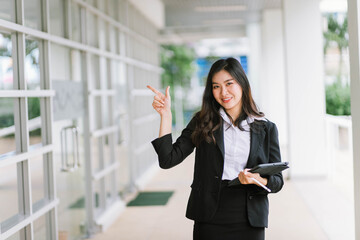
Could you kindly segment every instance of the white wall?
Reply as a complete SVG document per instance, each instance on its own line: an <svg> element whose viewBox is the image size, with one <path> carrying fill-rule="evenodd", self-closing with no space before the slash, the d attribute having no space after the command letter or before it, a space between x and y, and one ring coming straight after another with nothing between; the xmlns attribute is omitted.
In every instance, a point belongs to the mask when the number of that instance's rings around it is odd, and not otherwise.
<svg viewBox="0 0 360 240"><path fill-rule="evenodd" d="M283 10L284 28L286 77L289 109L288 115L289 123L289 155L291 163L291 172L292 176L318 176L325 175L327 170L324 164L326 159L325 148L325 103L323 73L323 53L321 20L321 16L318 0L283 0Z"/></svg>
<svg viewBox="0 0 360 240"><path fill-rule="evenodd" d="M261 69L262 73L261 84L259 85L261 98L259 103L267 118L275 123L278 128L280 145L286 147L287 145L287 111L286 96L285 73L284 46L282 19L282 11L277 9L272 10L267 10L263 12L262 35L262 60ZM283 159L283 161L288 161L288 159Z"/></svg>

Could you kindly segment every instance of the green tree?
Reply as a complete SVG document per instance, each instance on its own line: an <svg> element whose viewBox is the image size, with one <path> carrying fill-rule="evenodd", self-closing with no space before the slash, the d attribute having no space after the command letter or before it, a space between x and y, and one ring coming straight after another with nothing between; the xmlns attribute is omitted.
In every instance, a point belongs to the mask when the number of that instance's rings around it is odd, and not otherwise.
<svg viewBox="0 0 360 240"><path fill-rule="evenodd" d="M327 22L327 31L323 33L324 39L324 53L326 54L331 44L335 44L339 52L339 66L335 82L331 84L326 86L326 113L333 115L351 115L350 100L350 88L349 84L343 84L341 80L344 74L342 71L343 69L343 60L342 56L344 51L348 48L348 21L347 14L344 18L343 21L339 21L335 14L326 14Z"/></svg>
<svg viewBox="0 0 360 240"><path fill-rule="evenodd" d="M345 17L343 21L341 23L337 18L336 19L334 14L328 14L326 18L327 18L327 31L323 33L324 39L324 54L326 54L328 49L332 42L336 45L339 52L339 64L338 77L342 76L343 62L342 57L344 50L348 48L348 23L347 14Z"/></svg>
<svg viewBox="0 0 360 240"><path fill-rule="evenodd" d="M348 21L347 14L345 17L342 23L337 20L334 16L333 14L328 14L327 17L327 31L323 33L325 41L324 46L324 53L326 53L328 48L332 42L336 43L338 49L340 53L340 57L343 52L343 50L347 48L348 46Z"/></svg>
<svg viewBox="0 0 360 240"><path fill-rule="evenodd" d="M190 87L190 82L193 75L196 69L194 63L196 56L194 49L186 45L163 45L161 51L161 66L164 70L161 78L163 87L170 86L170 93L174 102L178 103L181 102L181 106L183 106L183 98L179 99L175 93L175 89L179 87L183 89L183 92L186 92ZM175 108L176 104L172 104L172 115L176 116ZM173 117L173 125L176 118Z"/></svg>

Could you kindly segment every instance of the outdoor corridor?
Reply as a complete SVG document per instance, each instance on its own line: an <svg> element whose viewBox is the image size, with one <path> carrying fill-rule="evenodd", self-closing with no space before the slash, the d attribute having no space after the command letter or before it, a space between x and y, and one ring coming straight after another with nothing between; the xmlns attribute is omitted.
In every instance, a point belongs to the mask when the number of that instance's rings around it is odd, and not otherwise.
<svg viewBox="0 0 360 240"><path fill-rule="evenodd" d="M169 170L159 170L143 191L175 191L166 206L126 207L124 211L113 225L103 233L96 235L92 240L169 240L188 240L192 239L192 232L193 222L185 217L185 213L192 177L194 155L192 154L181 165ZM353 222L343 219L341 215L352 209L346 209L342 203L345 199L333 197L326 203L322 204L324 209L319 208L317 213L323 221L314 215L314 209L311 204L315 205L319 203L314 201L309 205L308 198L301 196L306 194L313 198L320 198L316 194L323 194L321 190L328 191L327 186L322 180L299 180L295 181L286 181L284 187L281 192L269 195L270 205L270 212L269 227L266 231L266 240L316 240L337 239L346 240L353 239L352 234L346 235L346 231L355 231L351 227ZM332 211L327 211L325 207L330 207ZM323 209L325 213L318 213ZM336 207L337 204L343 208ZM334 222L334 218L339 220Z"/></svg>

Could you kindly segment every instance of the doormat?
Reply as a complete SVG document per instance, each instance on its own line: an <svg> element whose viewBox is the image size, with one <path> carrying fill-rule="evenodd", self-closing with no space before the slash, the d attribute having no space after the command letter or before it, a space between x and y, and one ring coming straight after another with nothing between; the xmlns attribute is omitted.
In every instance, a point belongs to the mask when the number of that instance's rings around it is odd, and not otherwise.
<svg viewBox="0 0 360 240"><path fill-rule="evenodd" d="M139 192L136 198L131 201L126 205L128 206L161 206L166 205L169 199L173 194L173 191L168 191L166 192Z"/></svg>
<svg viewBox="0 0 360 240"><path fill-rule="evenodd" d="M80 198L68 207L71 209L75 209L84 208L85 206L85 201L84 197L82 197ZM98 193L95 193L95 206L98 207L99 205L99 197Z"/></svg>

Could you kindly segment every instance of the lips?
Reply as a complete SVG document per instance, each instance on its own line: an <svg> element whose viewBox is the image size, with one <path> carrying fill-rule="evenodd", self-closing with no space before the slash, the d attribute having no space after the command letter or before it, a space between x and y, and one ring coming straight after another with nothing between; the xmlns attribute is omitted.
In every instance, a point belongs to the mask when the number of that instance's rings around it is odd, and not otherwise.
<svg viewBox="0 0 360 240"><path fill-rule="evenodd" d="M232 98L224 98L221 100L225 103L226 103L230 102Z"/></svg>

